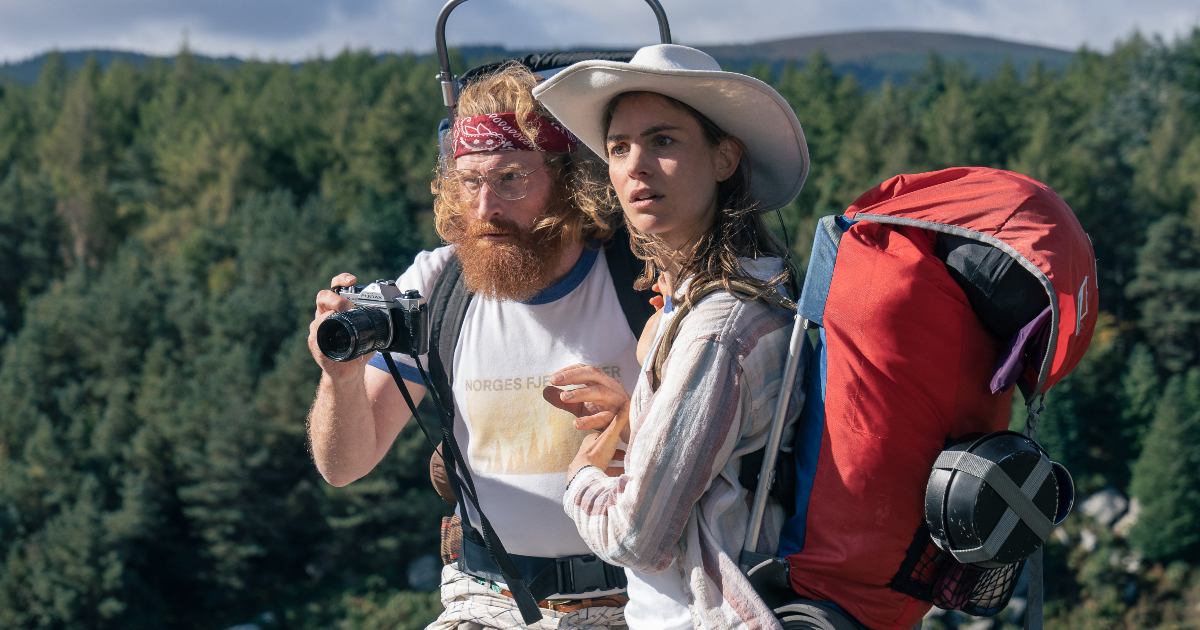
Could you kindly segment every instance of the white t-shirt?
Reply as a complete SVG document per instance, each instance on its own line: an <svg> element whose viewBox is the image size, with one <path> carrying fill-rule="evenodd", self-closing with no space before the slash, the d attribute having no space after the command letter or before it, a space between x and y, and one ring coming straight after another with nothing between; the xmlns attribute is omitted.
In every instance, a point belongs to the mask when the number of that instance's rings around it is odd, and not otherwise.
<svg viewBox="0 0 1200 630"><path fill-rule="evenodd" d="M555 557L592 553L562 508L566 471L587 432L573 428L574 416L545 402L541 394L553 372L576 363L598 366L632 391L637 378L636 340L620 307L603 252L585 249L574 269L565 278L524 303L473 297L468 307L452 362L456 437L473 476L481 507L510 554ZM449 246L418 254L412 266L396 280L399 290L417 289L427 298L453 250ZM392 354L404 379L422 385L422 380L408 356ZM381 356L375 356L370 364L387 371ZM421 416L431 430L436 427L437 418ZM471 508L471 521L478 527L478 517ZM428 370L427 358L420 357Z"/></svg>

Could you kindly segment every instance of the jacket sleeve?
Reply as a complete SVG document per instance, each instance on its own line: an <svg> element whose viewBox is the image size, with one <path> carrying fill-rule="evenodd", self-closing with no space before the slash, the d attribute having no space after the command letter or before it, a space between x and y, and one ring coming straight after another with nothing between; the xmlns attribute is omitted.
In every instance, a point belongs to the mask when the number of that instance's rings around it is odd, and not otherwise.
<svg viewBox="0 0 1200 630"><path fill-rule="evenodd" d="M648 573L657 573L668 567L694 506L730 458L739 435L742 391L740 359L713 335L685 335L682 329L665 365L662 384L638 417L623 476L611 478L596 468L585 468L571 481L564 498L565 511L572 517L587 545L606 561ZM648 387L643 378L638 387Z"/></svg>

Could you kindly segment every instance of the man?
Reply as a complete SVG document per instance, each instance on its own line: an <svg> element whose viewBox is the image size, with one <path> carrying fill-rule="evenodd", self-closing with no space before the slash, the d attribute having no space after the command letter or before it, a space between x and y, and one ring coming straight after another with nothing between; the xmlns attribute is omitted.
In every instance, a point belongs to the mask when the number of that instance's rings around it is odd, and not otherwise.
<svg viewBox="0 0 1200 630"><path fill-rule="evenodd" d="M639 364L633 335L608 267L615 254L598 246L612 235L612 204L607 202L607 179L575 151L578 143L529 94L539 78L517 65L464 87L453 132L453 159L442 159L435 210L437 231L451 245L420 254L396 283L400 290L415 289L429 297L444 268L461 262L461 278L471 295L452 356L438 356L452 376L454 432L477 490L480 506L523 574L549 563L548 575L555 573L555 558L568 565L591 553L562 509L565 473L587 430L599 428L598 420L579 419L542 401L553 372L574 363L597 366L632 390ZM308 423L315 465L330 484L341 487L367 474L385 455L410 414L380 354L341 363L328 360L316 346L316 328L327 315L354 306L330 290L319 293L308 344L323 373ZM464 565L446 565L442 575L443 613L430 629L525 628L513 600L478 544L479 519L473 508L459 504L459 514L475 526L464 528ZM542 618L533 628L623 628L623 580L601 579L605 588L568 592L543 589ZM426 393L419 373L408 356L392 355L414 401ZM351 286L356 278L346 273L333 278L332 286ZM486 560L470 567L468 545ZM575 584L558 580L558 588Z"/></svg>

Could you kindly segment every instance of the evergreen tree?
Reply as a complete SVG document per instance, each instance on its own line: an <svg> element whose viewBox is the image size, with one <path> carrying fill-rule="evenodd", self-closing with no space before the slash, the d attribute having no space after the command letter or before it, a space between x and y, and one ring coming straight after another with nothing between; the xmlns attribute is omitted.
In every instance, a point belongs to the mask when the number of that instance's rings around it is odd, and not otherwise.
<svg viewBox="0 0 1200 630"><path fill-rule="evenodd" d="M63 266L62 248L65 244L60 223L53 211L54 202L47 186L32 177L19 167L14 166L0 182L0 287L5 288L0 294L0 346L8 333L14 333L21 328L23 311L28 301L48 288L52 280L60 274Z"/></svg>
<svg viewBox="0 0 1200 630"><path fill-rule="evenodd" d="M1148 559L1164 561L1179 558L1194 559L1200 548L1200 368L1193 368L1185 375L1175 375L1168 381L1158 406L1141 454L1134 466L1131 493L1142 502L1142 512L1130 535L1130 542L1140 548Z"/></svg>
<svg viewBox="0 0 1200 630"><path fill-rule="evenodd" d="M1115 323L1110 314L1102 313L1098 318L1091 345L1075 369L1047 394L1039 428L1039 438L1052 458L1067 467L1080 486L1080 492L1090 492L1107 485L1125 487L1128 482L1128 466L1130 447L1123 434L1121 391L1108 385L1118 381L1126 368Z"/></svg>
<svg viewBox="0 0 1200 630"><path fill-rule="evenodd" d="M27 91L13 81L6 79L0 79L0 174L7 174L14 165L35 166L27 162L21 163L27 157L24 153L25 148L30 142L35 130L31 109L30 97Z"/></svg>
<svg viewBox="0 0 1200 630"><path fill-rule="evenodd" d="M1140 329L1154 349L1161 368L1171 373L1181 373L1196 364L1200 347L1200 243L1196 233L1179 214L1169 214L1151 226L1147 232L1146 243L1138 254L1137 276L1128 286L1127 297L1138 301L1141 310Z"/></svg>
<svg viewBox="0 0 1200 630"><path fill-rule="evenodd" d="M43 169L48 175L58 201L56 211L69 231L74 262L95 266L110 253L117 239L111 232L115 209L106 191L107 167L110 157L105 141L105 125L97 99L100 69L94 57L90 57L84 67L75 77L66 93L61 113L47 135L43 136L39 156Z"/></svg>
<svg viewBox="0 0 1200 630"><path fill-rule="evenodd" d="M956 66L946 67L939 64L937 68L946 74L933 80L942 86L941 92L926 106L921 109L920 124L921 136L925 149L925 161L931 171L952 166L966 166L981 165L981 145L977 140L976 120L979 114L968 93L975 87L967 76L966 67Z"/></svg>
<svg viewBox="0 0 1200 630"><path fill-rule="evenodd" d="M1146 344L1140 343L1135 345L1127 361L1127 370L1122 380L1122 395L1120 405L1123 425L1119 435L1121 440L1129 446L1128 456L1121 459L1130 462L1134 461L1140 453L1142 443L1154 415L1161 391L1161 385L1153 355Z"/></svg>

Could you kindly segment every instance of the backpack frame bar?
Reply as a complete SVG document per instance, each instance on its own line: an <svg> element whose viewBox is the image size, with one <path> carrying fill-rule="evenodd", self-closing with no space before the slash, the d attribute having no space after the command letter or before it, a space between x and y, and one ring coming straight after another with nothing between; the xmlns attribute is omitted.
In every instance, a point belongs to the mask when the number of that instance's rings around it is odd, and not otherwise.
<svg viewBox="0 0 1200 630"><path fill-rule="evenodd" d="M447 118L452 125L456 118L455 111L457 81L451 70L449 60L445 34L446 23L451 12L467 0L449 0L440 11L437 21L435 31L436 50L438 57L441 71L437 77L441 85L444 104L447 108ZM658 0L645 0L654 12L659 28L660 43L671 45L672 41L668 20L664 10Z"/></svg>
<svg viewBox="0 0 1200 630"><path fill-rule="evenodd" d="M765 449L752 509L748 522L743 548L743 554L740 560L743 572L748 572L756 564L747 560L756 557L758 540L763 518L775 473L775 466L778 456L793 386L798 374L802 382L806 375L800 368L804 341L811 322L797 313L793 326L785 368L770 431Z"/></svg>

